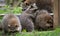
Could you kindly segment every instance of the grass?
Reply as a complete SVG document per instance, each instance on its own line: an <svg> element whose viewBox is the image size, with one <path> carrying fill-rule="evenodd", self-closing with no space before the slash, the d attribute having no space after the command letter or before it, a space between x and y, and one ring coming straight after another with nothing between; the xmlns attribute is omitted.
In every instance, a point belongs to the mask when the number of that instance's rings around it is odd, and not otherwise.
<svg viewBox="0 0 60 36"><path fill-rule="evenodd" d="M20 34L16 34L16 36L60 36L60 29L57 29L53 31L47 31L37 32L35 31L36 32L26 33Z"/></svg>
<svg viewBox="0 0 60 36"><path fill-rule="evenodd" d="M16 33L14 36L60 36L60 28L58 28L52 31L38 31L28 32ZM13 35L6 35L8 36L12 36ZM1 32L0 34L1 36Z"/></svg>

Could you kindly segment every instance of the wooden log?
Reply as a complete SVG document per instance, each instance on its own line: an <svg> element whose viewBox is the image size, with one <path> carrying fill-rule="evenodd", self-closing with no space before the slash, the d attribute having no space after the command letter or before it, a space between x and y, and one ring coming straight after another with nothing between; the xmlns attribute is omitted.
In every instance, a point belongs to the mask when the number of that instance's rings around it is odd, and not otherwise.
<svg viewBox="0 0 60 36"><path fill-rule="evenodd" d="M53 25L55 29L57 27L59 23L58 22L59 19L57 18L59 17L58 14L58 0L54 0L54 25Z"/></svg>
<svg viewBox="0 0 60 36"><path fill-rule="evenodd" d="M58 0L58 25L60 28L60 0Z"/></svg>

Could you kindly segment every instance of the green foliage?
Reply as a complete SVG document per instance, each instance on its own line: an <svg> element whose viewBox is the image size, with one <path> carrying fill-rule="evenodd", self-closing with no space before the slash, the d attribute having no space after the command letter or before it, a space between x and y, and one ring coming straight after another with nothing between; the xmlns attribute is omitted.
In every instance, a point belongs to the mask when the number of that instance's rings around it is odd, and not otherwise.
<svg viewBox="0 0 60 36"><path fill-rule="evenodd" d="M22 8L20 7L15 7L12 11L14 12L12 13L18 14L22 13Z"/></svg>
<svg viewBox="0 0 60 36"><path fill-rule="evenodd" d="M20 7L14 7L7 6L3 7L5 9L0 9L0 14L5 14L6 13L13 12L14 14L18 14L22 13L22 8Z"/></svg>

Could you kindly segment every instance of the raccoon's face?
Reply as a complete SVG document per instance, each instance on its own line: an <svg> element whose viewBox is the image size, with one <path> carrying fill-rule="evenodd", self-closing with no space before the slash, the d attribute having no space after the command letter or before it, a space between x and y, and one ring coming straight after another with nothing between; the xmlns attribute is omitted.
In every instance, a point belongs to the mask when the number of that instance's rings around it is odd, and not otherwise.
<svg viewBox="0 0 60 36"><path fill-rule="evenodd" d="M49 18L45 18L41 20L39 26L43 28L51 28L49 27L53 26L53 21Z"/></svg>
<svg viewBox="0 0 60 36"><path fill-rule="evenodd" d="M8 31L11 32L18 32L19 31L21 26L20 26L19 22L15 19L10 19L10 21L8 23Z"/></svg>

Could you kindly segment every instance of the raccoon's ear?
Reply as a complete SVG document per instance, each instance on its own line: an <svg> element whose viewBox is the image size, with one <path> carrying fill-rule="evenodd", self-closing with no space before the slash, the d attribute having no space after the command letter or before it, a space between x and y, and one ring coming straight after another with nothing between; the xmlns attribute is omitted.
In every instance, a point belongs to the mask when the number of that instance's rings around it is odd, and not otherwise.
<svg viewBox="0 0 60 36"><path fill-rule="evenodd" d="M12 26L8 24L8 27Z"/></svg>
<svg viewBox="0 0 60 36"><path fill-rule="evenodd" d="M12 25L8 25L8 28L12 27L10 26Z"/></svg>

